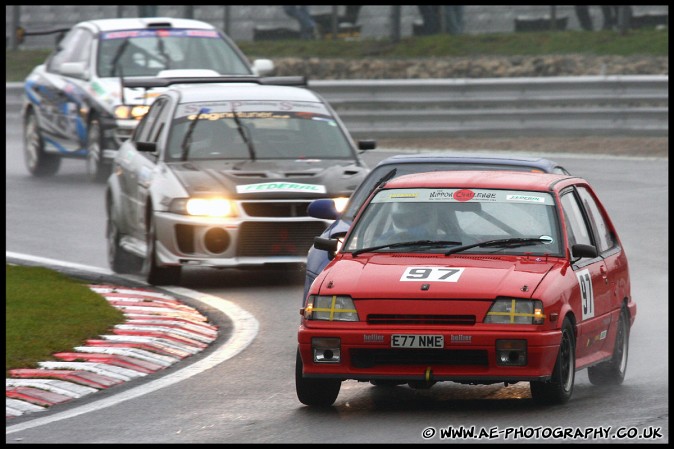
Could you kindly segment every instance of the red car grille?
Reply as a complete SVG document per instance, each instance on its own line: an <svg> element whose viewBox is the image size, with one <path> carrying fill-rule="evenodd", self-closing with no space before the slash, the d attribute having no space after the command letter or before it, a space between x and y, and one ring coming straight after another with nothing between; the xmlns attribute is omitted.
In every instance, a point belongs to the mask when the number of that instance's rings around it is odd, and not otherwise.
<svg viewBox="0 0 674 449"><path fill-rule="evenodd" d="M488 366L488 355L486 350L451 350L429 349L373 349L355 348L350 350L351 363L354 368L370 368L381 365L423 365Z"/></svg>
<svg viewBox="0 0 674 449"><path fill-rule="evenodd" d="M474 325L476 321L475 315L412 315L376 314L367 314L367 323L375 325L405 324L416 325Z"/></svg>
<svg viewBox="0 0 674 449"><path fill-rule="evenodd" d="M242 223L239 231L238 242L238 257L306 256L309 249L313 244L315 236L319 236L327 227L323 222L250 222Z"/></svg>

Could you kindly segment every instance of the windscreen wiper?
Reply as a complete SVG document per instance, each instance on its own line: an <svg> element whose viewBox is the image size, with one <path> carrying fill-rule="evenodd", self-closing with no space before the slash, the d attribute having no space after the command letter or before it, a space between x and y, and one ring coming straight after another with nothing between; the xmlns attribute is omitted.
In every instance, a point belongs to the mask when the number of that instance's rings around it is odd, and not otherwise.
<svg viewBox="0 0 674 449"><path fill-rule="evenodd" d="M473 244L460 246L451 249L444 253L445 255L449 255L469 249L477 247L509 247L524 246L534 244L546 244L551 242L551 239L542 237L538 237L534 238L511 238L491 240Z"/></svg>
<svg viewBox="0 0 674 449"><path fill-rule="evenodd" d="M191 122L186 132L183 140L181 146L182 151L181 152L181 161L186 161L187 159L192 140L192 135L200 116L204 112L206 112L206 108L200 108L196 115L195 119Z"/></svg>
<svg viewBox="0 0 674 449"><path fill-rule="evenodd" d="M248 148L252 162L256 160L256 152L252 140L247 136L243 126L237 114L233 104L232 103L232 108L233 118L237 126L238 131Z"/></svg>
<svg viewBox="0 0 674 449"><path fill-rule="evenodd" d="M157 43L157 47L158 51L162 56L164 59L164 65L166 70L170 70L170 63L171 61L170 56L166 53L165 48L164 41L162 37L158 37Z"/></svg>
<svg viewBox="0 0 674 449"><path fill-rule="evenodd" d="M366 248L362 248L351 253L353 257L357 257L360 254L366 252L370 252L386 248L394 248L412 246L438 246L457 245L461 245L462 242L456 241L427 240L426 240L415 240L417 241L400 242L380 245Z"/></svg>
<svg viewBox="0 0 674 449"><path fill-rule="evenodd" d="M117 66L120 58L125 51L129 44L129 38L127 38L121 43L112 59L111 63L112 65L112 74L110 74L114 77L116 75L118 67Z"/></svg>

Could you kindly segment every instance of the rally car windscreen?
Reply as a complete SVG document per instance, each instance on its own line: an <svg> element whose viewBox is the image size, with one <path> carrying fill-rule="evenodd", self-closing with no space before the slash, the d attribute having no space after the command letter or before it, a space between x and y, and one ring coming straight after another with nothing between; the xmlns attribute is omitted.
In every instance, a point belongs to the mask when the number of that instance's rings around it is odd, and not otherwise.
<svg viewBox="0 0 674 449"><path fill-rule="evenodd" d="M102 33L99 40L97 73L99 77L156 76L161 70L192 69L210 69L222 75L250 75L251 71L226 41L215 30L164 29L149 30L131 30Z"/></svg>
<svg viewBox="0 0 674 449"><path fill-rule="evenodd" d="M562 248L557 216L552 196L543 192L531 192L502 190L437 188L433 189L409 189L383 190L376 195L353 227L351 234L345 243L343 251L350 252L382 245L421 240L455 242L447 245L409 247L389 249L384 247L381 251L445 252L454 246L467 245L499 239L524 238L543 239L544 243L482 247L471 248L465 252L521 254L526 253L559 256Z"/></svg>
<svg viewBox="0 0 674 449"><path fill-rule="evenodd" d="M169 135L167 160L181 160L186 133L192 124L186 160L215 159L354 159L354 152L346 137L331 114L321 103L291 101L227 101L222 102L181 104L178 108ZM236 112L238 122L233 118ZM197 120L197 112L202 111Z"/></svg>

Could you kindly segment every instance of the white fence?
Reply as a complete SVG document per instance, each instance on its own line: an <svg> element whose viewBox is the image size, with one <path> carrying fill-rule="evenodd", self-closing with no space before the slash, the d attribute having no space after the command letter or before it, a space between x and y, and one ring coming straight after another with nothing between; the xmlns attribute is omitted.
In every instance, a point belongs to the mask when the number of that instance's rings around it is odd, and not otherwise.
<svg viewBox="0 0 674 449"><path fill-rule="evenodd" d="M309 87L319 93L331 103L355 137L389 137L491 136L538 135L625 135L668 136L668 76L600 76L588 77L404 80L363 80L309 81Z"/></svg>

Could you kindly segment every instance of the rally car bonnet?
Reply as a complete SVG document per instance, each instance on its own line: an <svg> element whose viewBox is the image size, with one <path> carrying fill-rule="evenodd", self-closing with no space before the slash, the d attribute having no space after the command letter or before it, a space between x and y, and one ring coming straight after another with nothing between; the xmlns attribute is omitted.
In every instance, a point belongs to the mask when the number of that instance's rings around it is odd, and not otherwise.
<svg viewBox="0 0 674 449"><path fill-rule="evenodd" d="M168 165L190 195L201 194L225 194L232 198L244 198L253 199L270 198L307 197L314 198L335 195L349 195L358 185L367 173L367 168L357 165L351 160L343 161L337 165L335 160L300 160L240 160L224 161L220 160L176 162L170 163Z"/></svg>
<svg viewBox="0 0 674 449"><path fill-rule="evenodd" d="M313 284L319 287L321 295L349 295L355 298L365 299L370 298L445 298L478 299L502 296L529 297L549 271L555 266L555 260L536 256L498 256L470 257L435 255L421 255L417 256L377 254L370 256L361 255L356 258L346 257L332 262Z"/></svg>

